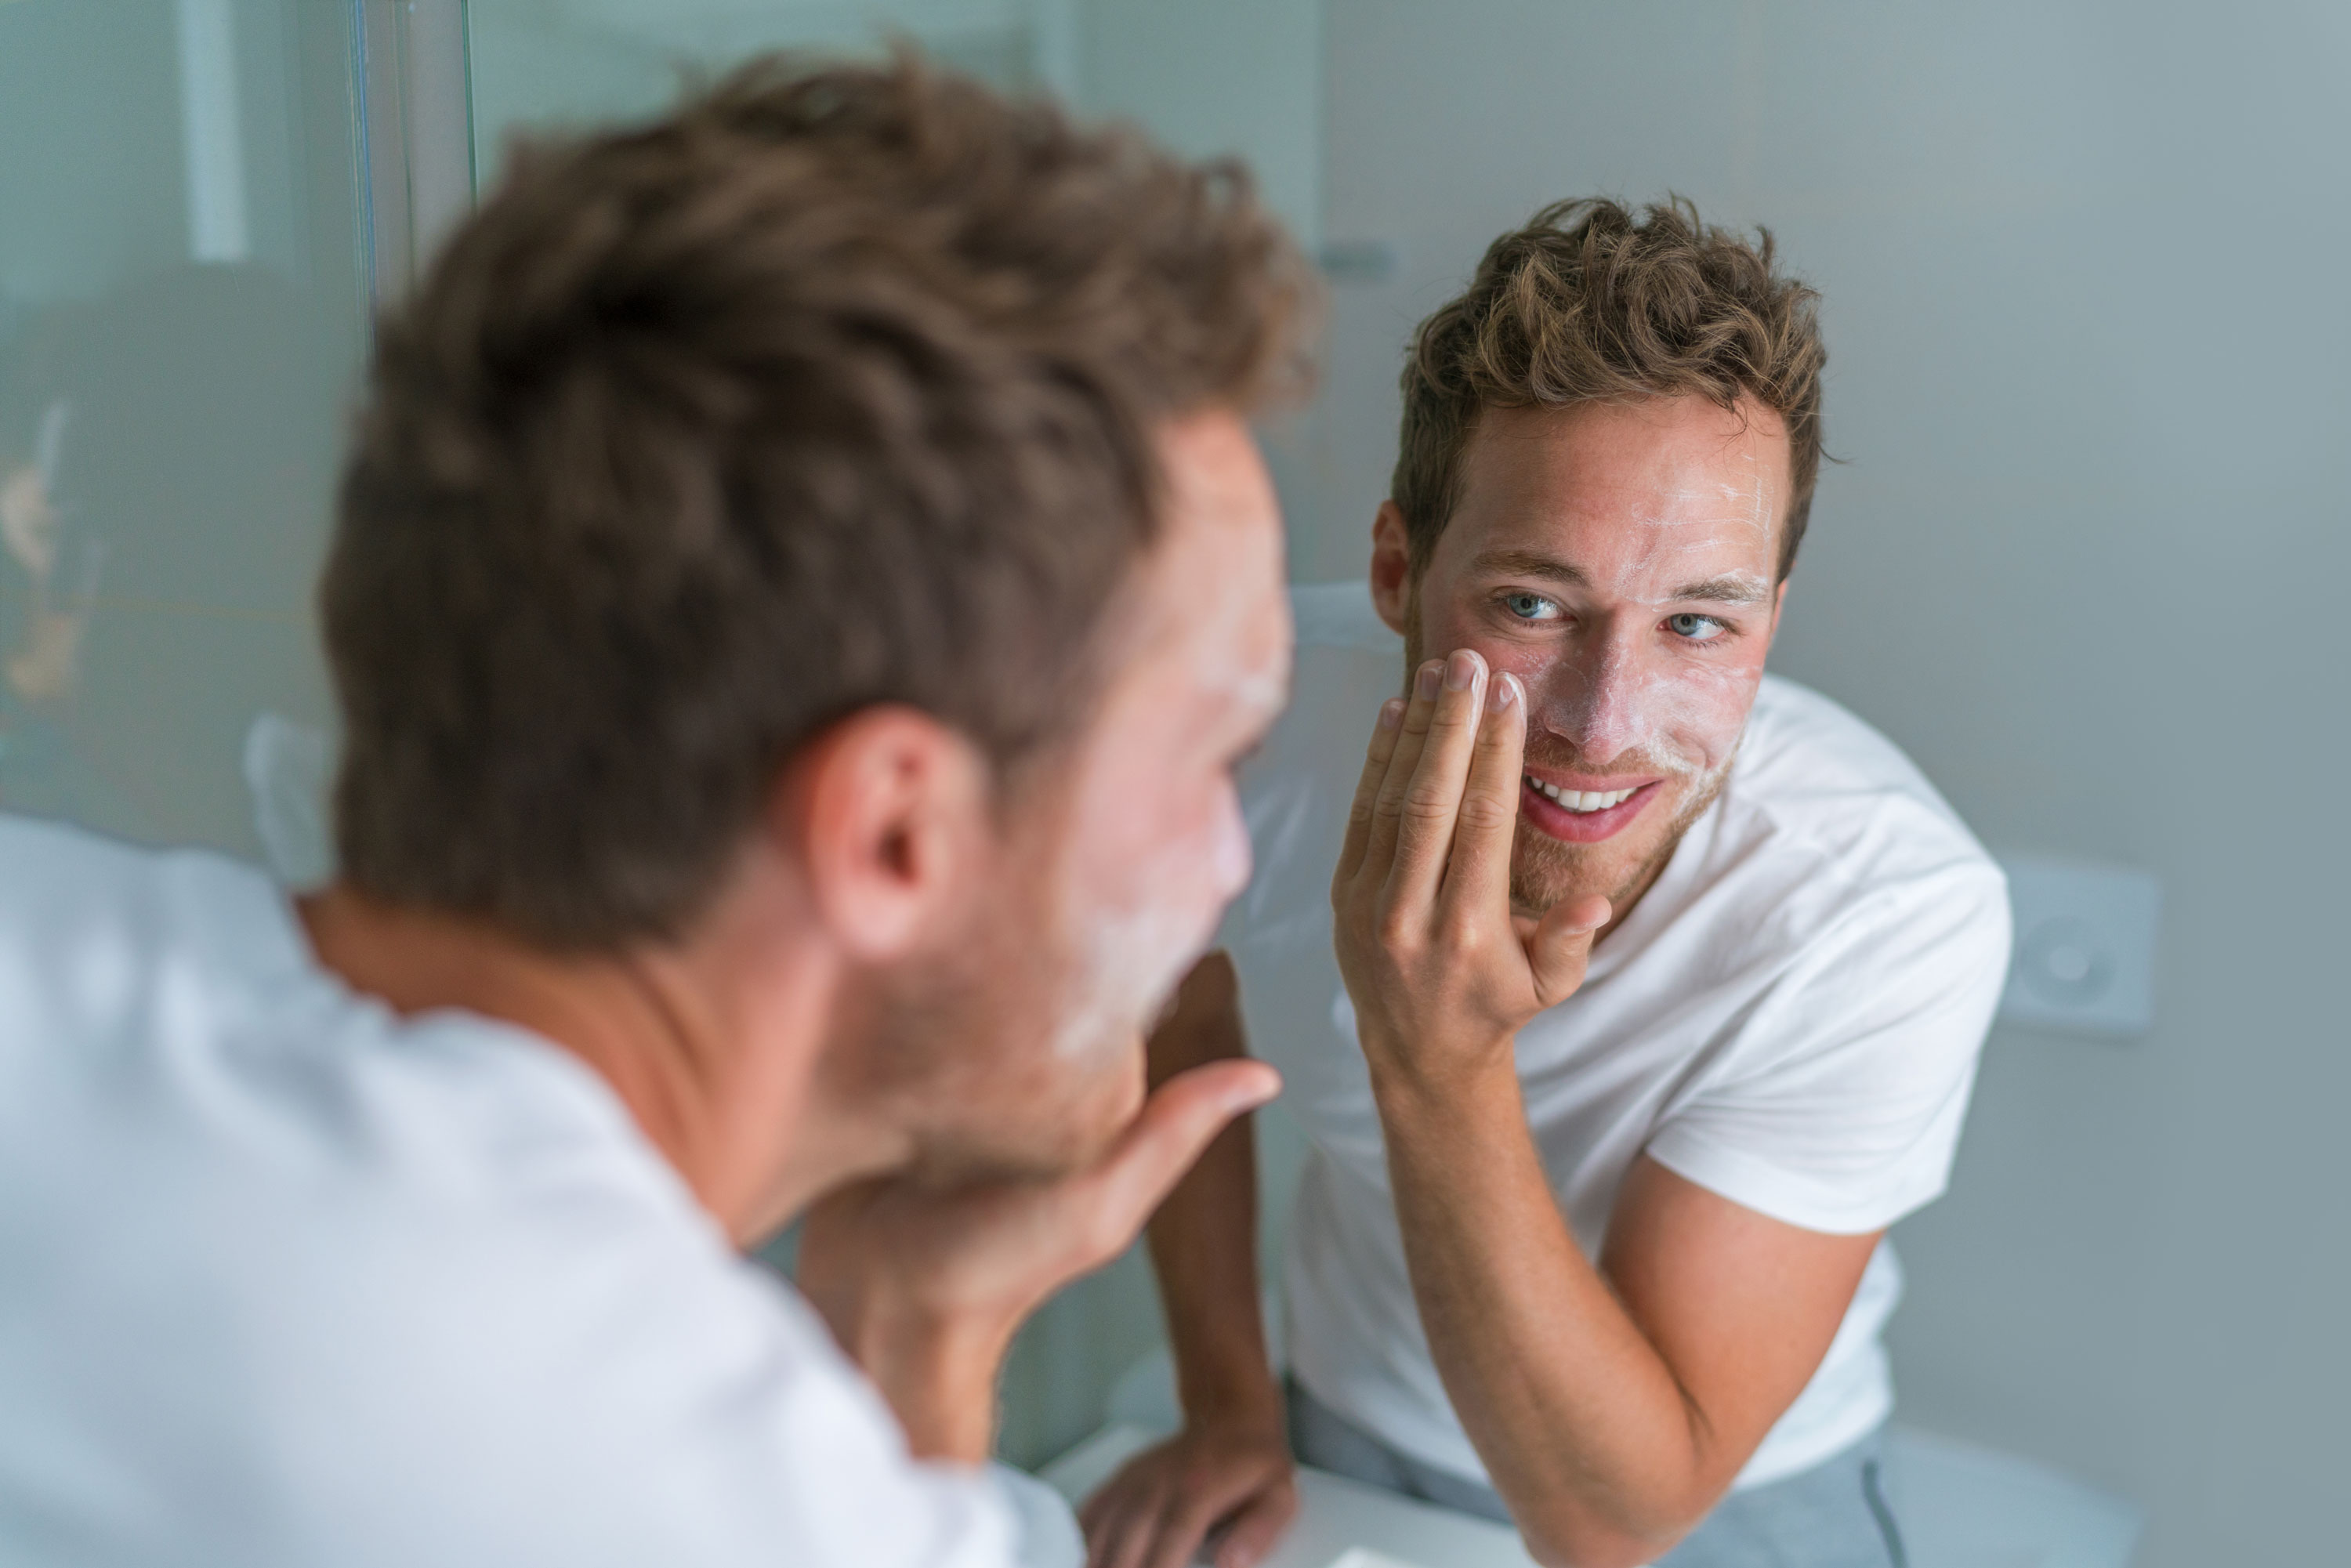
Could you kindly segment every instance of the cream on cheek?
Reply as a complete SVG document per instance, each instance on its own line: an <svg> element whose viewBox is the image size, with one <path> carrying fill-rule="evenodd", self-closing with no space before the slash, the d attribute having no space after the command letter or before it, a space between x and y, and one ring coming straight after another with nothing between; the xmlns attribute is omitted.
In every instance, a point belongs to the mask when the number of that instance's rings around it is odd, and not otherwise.
<svg viewBox="0 0 2351 1568"><path fill-rule="evenodd" d="M1603 601L1617 608L1597 616L1572 656L1560 660L1538 692L1537 717L1575 744L1585 761L1600 767L1621 756L1639 756L1668 772L1704 776L1724 769L1734 754L1761 674L1761 658L1740 657L1753 644L1676 646L1654 617L1680 602L1679 591L1697 582L1767 600L1771 585L1754 558L1770 549L1770 499L1764 486L1725 484L1670 498L1709 505L1707 517L1677 517L1677 506L1664 505L1624 537L1624 552L1604 577Z"/></svg>
<svg viewBox="0 0 2351 1568"><path fill-rule="evenodd" d="M1056 1055L1070 1061L1127 1049L1165 1004L1184 975L1210 942L1224 906L1247 883L1250 870L1249 842L1230 784L1219 774L1205 791L1212 800L1205 809L1178 813L1165 773L1154 777L1140 769L1095 791L1064 881L1061 906L1073 936L1070 991L1054 1040ZM1185 823L1170 830L1170 817Z"/></svg>
<svg viewBox="0 0 2351 1568"><path fill-rule="evenodd" d="M1500 659L1531 692L1537 729L1558 737L1574 746L1579 764L1598 771L1630 758L1674 775L1706 774L1724 765L1735 750L1761 672L1758 667L1680 662L1661 668L1635 657L1601 655L1588 664L1573 659Z"/></svg>

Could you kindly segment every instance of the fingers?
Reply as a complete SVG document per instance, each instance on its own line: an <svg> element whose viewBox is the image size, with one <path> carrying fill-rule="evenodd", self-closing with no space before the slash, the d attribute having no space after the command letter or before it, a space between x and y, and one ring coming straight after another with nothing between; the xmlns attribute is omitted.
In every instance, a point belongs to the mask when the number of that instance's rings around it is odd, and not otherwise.
<svg viewBox="0 0 2351 1568"><path fill-rule="evenodd" d="M1410 773L1395 794L1393 861L1387 883L1388 897L1409 906L1433 903L1445 875L1489 674L1482 658L1470 650L1458 650L1445 662L1441 688L1427 715L1426 734ZM1377 862L1381 822L1375 819L1371 863ZM1402 745L1389 770L1394 784L1404 751ZM1408 713L1403 727L1409 737L1413 720Z"/></svg>
<svg viewBox="0 0 2351 1568"><path fill-rule="evenodd" d="M1457 814L1444 883L1443 898L1453 908L1472 913L1508 908L1512 849L1518 825L1525 728L1524 690L1515 676L1499 673L1488 681L1482 722L1478 728Z"/></svg>
<svg viewBox="0 0 2351 1568"><path fill-rule="evenodd" d="M1149 1552L1143 1560L1143 1568L1187 1568L1221 1515L1230 1507L1234 1500L1221 1488L1216 1491L1170 1497L1157 1524L1156 1537Z"/></svg>
<svg viewBox="0 0 2351 1568"><path fill-rule="evenodd" d="M1417 668L1398 725L1396 737L1374 799L1363 862L1357 876L1383 887L1388 879L1408 788L1420 758L1443 691L1444 663L1431 661Z"/></svg>
<svg viewBox="0 0 2351 1568"><path fill-rule="evenodd" d="M1347 884L1363 863L1369 839L1374 803L1398 742L1406 705L1402 698L1390 698L1380 710L1350 811L1345 837L1334 878L1334 888Z"/></svg>
<svg viewBox="0 0 2351 1568"><path fill-rule="evenodd" d="M1154 1092L1106 1157L1074 1186L1073 1197L1086 1210L1078 1220L1104 1259L1121 1251L1169 1190L1230 1121L1270 1101L1281 1088L1279 1074L1266 1063L1245 1058L1215 1061L1177 1073Z"/></svg>
<svg viewBox="0 0 2351 1568"><path fill-rule="evenodd" d="M1298 1512L1298 1502L1295 1483L1287 1479L1261 1490L1230 1521L1214 1553L1214 1568L1254 1568L1269 1555Z"/></svg>
<svg viewBox="0 0 2351 1568"><path fill-rule="evenodd" d="M1086 1545L1088 1568L1140 1568L1154 1543L1158 1505L1156 1488L1151 1488L1139 1496L1123 1489L1131 1485L1148 1485L1139 1478L1134 1483L1123 1474L1089 1502L1081 1518Z"/></svg>
<svg viewBox="0 0 2351 1568"><path fill-rule="evenodd" d="M1152 1547L1160 1504L1160 1490L1152 1461L1159 1457L1155 1450L1130 1464L1089 1500L1079 1517L1086 1544L1088 1568L1138 1568Z"/></svg>
<svg viewBox="0 0 2351 1568"><path fill-rule="evenodd" d="M1089 1568L1187 1568L1218 1521L1252 1502L1258 1484L1250 1472L1238 1468L1207 1469L1186 1462L1179 1444L1162 1445L1132 1460L1086 1502L1079 1516L1087 1542Z"/></svg>
<svg viewBox="0 0 2351 1568"><path fill-rule="evenodd" d="M1555 906L1545 914L1526 943L1539 1004L1547 1009L1570 996L1581 985L1593 941L1611 915L1608 900L1594 895Z"/></svg>

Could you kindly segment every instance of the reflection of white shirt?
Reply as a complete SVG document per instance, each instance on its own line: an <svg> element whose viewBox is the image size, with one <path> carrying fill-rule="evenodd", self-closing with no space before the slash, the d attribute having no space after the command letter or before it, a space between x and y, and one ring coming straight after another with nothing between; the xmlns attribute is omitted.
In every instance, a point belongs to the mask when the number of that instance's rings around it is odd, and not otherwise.
<svg viewBox="0 0 2351 1568"><path fill-rule="evenodd" d="M738 1257L597 1076L536 1036L454 1010L403 1022L318 967L284 900L259 875L210 855L137 853L65 829L0 817L0 1559L11 1563L172 1563L291 1568L494 1563L1000 1567L1013 1527L996 1490L969 1471L911 1462L889 1411L789 1288Z"/></svg>
<svg viewBox="0 0 2351 1568"><path fill-rule="evenodd" d="M1767 676L1729 781L1635 911L1596 950L1583 988L1522 1030L1516 1050L1530 1124L1562 1208L1584 1250L1596 1257L1623 1175L1643 1151L1685 1177L1760 1213L1818 1232L1860 1234L1882 1228L1941 1193L2007 961L2010 922L2001 873L1920 774L1887 741L1827 699ZM1291 709L1243 781L1259 870L1227 922L1251 1050L1284 1071L1286 1106L1311 1138L1286 1263L1292 1369L1315 1396L1408 1455L1470 1477L1485 1474L1440 1385L1413 1302L1368 1079L1332 949L1328 884L1376 706L1401 685L1401 643L1378 624L1359 585L1295 590L1301 643ZM1865 1436L1890 1413L1893 1393L1879 1333L1901 1291L1892 1250L1880 1246L1823 1364L1739 1478L1747 1487L1796 1473Z"/></svg>

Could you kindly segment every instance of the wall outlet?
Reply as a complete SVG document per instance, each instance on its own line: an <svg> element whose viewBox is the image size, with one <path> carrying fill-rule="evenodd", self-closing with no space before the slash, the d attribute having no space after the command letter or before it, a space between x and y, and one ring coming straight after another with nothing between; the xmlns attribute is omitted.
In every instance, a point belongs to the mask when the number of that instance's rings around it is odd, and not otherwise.
<svg viewBox="0 0 2351 1568"><path fill-rule="evenodd" d="M2145 1033L2152 1024L2155 948L2161 897L2159 882L2150 874L2129 868L2028 856L2007 856L2001 861L2008 878L2014 925L2014 955L1998 1015L2001 1021L2042 1030L2111 1038L2132 1038Z"/></svg>

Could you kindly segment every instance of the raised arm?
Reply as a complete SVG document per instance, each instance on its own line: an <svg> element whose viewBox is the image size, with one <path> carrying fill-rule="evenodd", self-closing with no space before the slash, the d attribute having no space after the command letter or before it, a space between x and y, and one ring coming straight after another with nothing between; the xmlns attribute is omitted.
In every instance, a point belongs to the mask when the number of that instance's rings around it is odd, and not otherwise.
<svg viewBox="0 0 2351 1568"><path fill-rule="evenodd" d="M1409 704L1390 704L1375 731L1333 887L1338 947L1381 1117L1409 1273L1437 1367L1464 1426L1534 1555L1546 1563L1627 1568L1659 1556L1705 1515L1818 1365L1846 1309L1876 1237L1809 1233L1742 1208L1643 1158L1619 1195L1601 1269L1584 1257L1561 1214L1527 1124L1513 1055L1518 1029L1580 986L1592 940L1610 912L1599 898L1552 910L1539 922L1511 915L1507 888L1525 727L1523 694L1507 674L1493 680L1473 653L1421 671Z"/></svg>
<svg viewBox="0 0 2351 1568"><path fill-rule="evenodd" d="M1176 1360L1186 1427L1176 1437L1138 1456L1089 1500L1082 1513L1093 1568L1182 1568L1213 1532L1217 1568L1248 1568L1264 1557L1296 1511L1296 1499L1280 1394L1270 1372L1256 1266L1256 1172L1251 1132L1244 1120L1226 1129L1164 1203L1149 1226L1150 1247ZM1150 1072L1154 1084L1184 1071L1245 1054L1235 976L1230 960L1219 952L1205 958L1185 980L1173 1013L1149 1041Z"/></svg>

